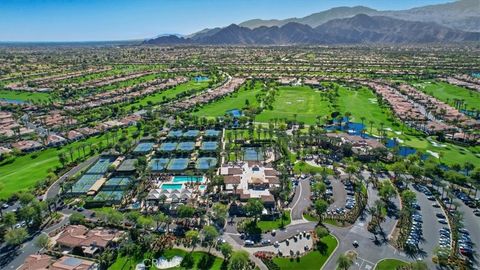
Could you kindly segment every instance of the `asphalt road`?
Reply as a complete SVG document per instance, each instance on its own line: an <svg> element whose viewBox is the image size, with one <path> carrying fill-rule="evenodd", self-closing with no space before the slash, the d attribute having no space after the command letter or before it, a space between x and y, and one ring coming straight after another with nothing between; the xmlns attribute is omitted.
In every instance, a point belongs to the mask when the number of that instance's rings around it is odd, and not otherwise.
<svg viewBox="0 0 480 270"><path fill-rule="evenodd" d="M306 209L311 205L310 194L311 196L310 182L310 178L300 180L296 188L294 197L292 201L289 206L291 209L291 216L292 222L295 221L303 221L303 214Z"/></svg>
<svg viewBox="0 0 480 270"><path fill-rule="evenodd" d="M45 229L41 232L36 233L19 248L13 250L3 251L2 249L2 255L0 258L0 269L16 269L21 266L26 258L30 255L36 254L40 250L35 244L39 236L44 233L47 234L68 223L68 217L64 217L59 223Z"/></svg>

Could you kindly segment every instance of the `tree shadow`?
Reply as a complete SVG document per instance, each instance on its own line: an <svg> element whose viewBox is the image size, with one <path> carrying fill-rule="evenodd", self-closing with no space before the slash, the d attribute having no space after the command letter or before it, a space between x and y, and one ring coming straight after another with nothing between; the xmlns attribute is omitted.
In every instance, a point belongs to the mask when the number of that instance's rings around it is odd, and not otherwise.
<svg viewBox="0 0 480 270"><path fill-rule="evenodd" d="M328 245L321 241L317 241L316 244L316 250L320 252L322 255L326 255L328 250Z"/></svg>

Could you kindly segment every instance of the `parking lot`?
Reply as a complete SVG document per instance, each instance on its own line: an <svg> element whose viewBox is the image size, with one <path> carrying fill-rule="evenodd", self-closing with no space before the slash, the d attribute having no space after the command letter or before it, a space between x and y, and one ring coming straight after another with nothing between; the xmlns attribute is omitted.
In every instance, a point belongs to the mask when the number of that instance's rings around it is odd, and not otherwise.
<svg viewBox="0 0 480 270"><path fill-rule="evenodd" d="M470 207L465 204L462 200L455 198L454 201L456 201L459 205L457 210L463 213L463 227L468 231L469 235L471 251L473 256L480 254L480 216L475 215L475 209ZM479 259L476 259L476 266L480 265ZM462 253L462 246L460 250ZM467 256L468 254L468 248L467 249ZM458 236L461 237L461 235ZM459 245L460 247L460 242Z"/></svg>
<svg viewBox="0 0 480 270"><path fill-rule="evenodd" d="M345 185L339 178L329 176L325 182L327 185L327 195L331 189L331 194L333 201L330 205L327 212L329 214L341 214L353 208L356 204L356 200L354 194L354 189L352 184L345 179Z"/></svg>
<svg viewBox="0 0 480 270"><path fill-rule="evenodd" d="M375 265L376 264L366 259L359 257L357 257L354 262L352 266L348 269L359 270L370 270L374 269Z"/></svg>
<svg viewBox="0 0 480 270"><path fill-rule="evenodd" d="M416 193L418 209L413 218L413 223L418 225L420 229L418 232L419 237L418 240L418 256L431 258L432 255L435 248L441 244L444 248L450 248L450 231L448 223L445 217L445 214L442 209L437 206L435 207L432 205L438 205L438 203L431 195L427 188L422 186L418 186L411 189ZM426 262L430 262L432 260L425 260Z"/></svg>

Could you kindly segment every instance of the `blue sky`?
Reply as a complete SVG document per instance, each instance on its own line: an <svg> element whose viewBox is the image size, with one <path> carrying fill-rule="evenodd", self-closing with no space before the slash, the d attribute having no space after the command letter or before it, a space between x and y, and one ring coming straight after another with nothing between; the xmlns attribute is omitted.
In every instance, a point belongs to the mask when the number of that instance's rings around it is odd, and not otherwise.
<svg viewBox="0 0 480 270"><path fill-rule="evenodd" d="M274 18L301 17L337 6L351 6L362 5L381 10L397 10L432 4L445 3L452 0L316 0L28 0L0 0L0 41L81 41L143 39L166 33L188 34L208 27L225 26L231 23L237 23L254 18L270 19Z"/></svg>

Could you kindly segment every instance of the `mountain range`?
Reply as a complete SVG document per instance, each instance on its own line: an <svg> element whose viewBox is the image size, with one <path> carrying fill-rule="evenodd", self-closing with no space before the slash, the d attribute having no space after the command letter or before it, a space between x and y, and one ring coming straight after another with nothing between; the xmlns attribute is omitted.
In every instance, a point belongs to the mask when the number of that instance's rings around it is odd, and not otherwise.
<svg viewBox="0 0 480 270"><path fill-rule="evenodd" d="M399 11L378 11L364 6L350 7L340 7L317 13L301 18L293 18L282 20L250 20L243 23L203 30L184 37L173 35L162 36L144 41L144 44L156 44L160 45L181 44L226 45L281 45L304 44L362 44L377 43L388 44L480 41L480 0L463 0L450 3L422 7Z"/></svg>

